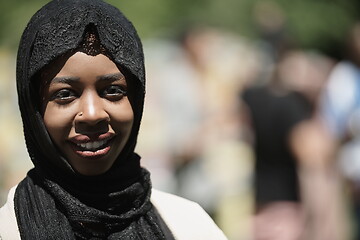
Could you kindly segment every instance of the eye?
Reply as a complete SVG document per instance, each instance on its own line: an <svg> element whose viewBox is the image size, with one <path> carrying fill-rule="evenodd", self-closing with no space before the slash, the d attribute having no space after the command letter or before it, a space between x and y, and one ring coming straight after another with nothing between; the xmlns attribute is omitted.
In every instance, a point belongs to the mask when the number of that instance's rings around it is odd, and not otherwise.
<svg viewBox="0 0 360 240"><path fill-rule="evenodd" d="M119 100L124 96L125 96L127 92L126 91L125 87L120 85L110 85L102 91L101 96L107 98L108 98L111 100Z"/></svg>
<svg viewBox="0 0 360 240"><path fill-rule="evenodd" d="M72 102L77 96L75 92L69 89L62 89L56 92L52 95L51 100L55 101L60 104L66 104Z"/></svg>

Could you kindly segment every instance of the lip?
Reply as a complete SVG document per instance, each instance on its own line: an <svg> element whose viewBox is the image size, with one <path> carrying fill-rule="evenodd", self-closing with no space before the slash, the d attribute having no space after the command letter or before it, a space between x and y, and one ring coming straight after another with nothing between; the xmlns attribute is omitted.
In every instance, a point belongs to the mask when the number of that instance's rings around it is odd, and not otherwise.
<svg viewBox="0 0 360 240"><path fill-rule="evenodd" d="M115 135L114 133L108 132L107 133L99 134L95 134L89 135L91 134L85 135L77 135L69 139L69 141L75 144L88 143L88 142L97 141L101 141L113 138Z"/></svg>
<svg viewBox="0 0 360 240"><path fill-rule="evenodd" d="M111 147L115 134L111 133L104 133L106 134L96 135L78 135L74 137L69 140L72 150L79 156L83 158L96 159L101 158L108 154L108 153L111 149ZM88 146L87 147L91 146L95 149L88 149L84 146ZM101 142L100 146L96 145Z"/></svg>
<svg viewBox="0 0 360 240"><path fill-rule="evenodd" d="M93 152L94 151L86 151L77 149L77 147L73 145L72 146L72 147L75 153L79 156L83 158L96 159L98 159L104 157L110 151L111 147L112 146L108 146L102 149L97 150Z"/></svg>

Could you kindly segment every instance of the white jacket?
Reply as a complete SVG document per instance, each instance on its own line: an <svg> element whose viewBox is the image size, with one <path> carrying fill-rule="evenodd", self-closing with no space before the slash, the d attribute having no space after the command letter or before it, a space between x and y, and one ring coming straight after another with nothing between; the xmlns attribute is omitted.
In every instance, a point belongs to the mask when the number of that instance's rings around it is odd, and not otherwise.
<svg viewBox="0 0 360 240"><path fill-rule="evenodd" d="M154 205L172 233L176 240L225 240L227 239L223 233L203 209L198 204L180 197L153 189L152 192L151 202ZM9 191L7 202L0 210L0 240L20 240L20 236L16 219L14 207L14 196L16 187L14 187Z"/></svg>

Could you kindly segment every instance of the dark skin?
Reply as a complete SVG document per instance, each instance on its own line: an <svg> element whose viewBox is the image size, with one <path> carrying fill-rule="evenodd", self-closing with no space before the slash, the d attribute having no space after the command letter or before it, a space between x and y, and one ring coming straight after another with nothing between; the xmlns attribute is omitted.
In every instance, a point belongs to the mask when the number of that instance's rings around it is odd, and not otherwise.
<svg viewBox="0 0 360 240"><path fill-rule="evenodd" d="M93 56L80 52L76 52L68 58L63 57L56 61L53 66L43 71L42 78L43 86L41 94L44 123L54 143L77 172L84 175L99 175L109 170L124 147L130 135L134 119L134 114L127 93L127 84L124 75L115 64L107 56L100 54Z"/></svg>

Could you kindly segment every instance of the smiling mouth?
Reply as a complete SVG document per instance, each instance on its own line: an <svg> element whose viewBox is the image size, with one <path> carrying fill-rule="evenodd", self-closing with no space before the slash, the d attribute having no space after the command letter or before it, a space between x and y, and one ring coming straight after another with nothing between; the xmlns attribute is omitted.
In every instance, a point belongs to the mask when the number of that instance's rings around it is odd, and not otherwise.
<svg viewBox="0 0 360 240"><path fill-rule="evenodd" d="M95 141L92 141L84 143L74 143L72 144L74 152L77 154L81 157L88 158L100 158L104 156L109 152L111 147L111 143L113 138L109 138L107 139Z"/></svg>
<svg viewBox="0 0 360 240"><path fill-rule="evenodd" d="M93 141L94 142L80 143L76 144L76 146L80 149L78 150L87 151L95 152L101 149L104 149L108 144L110 140L111 139L105 139L107 140Z"/></svg>

